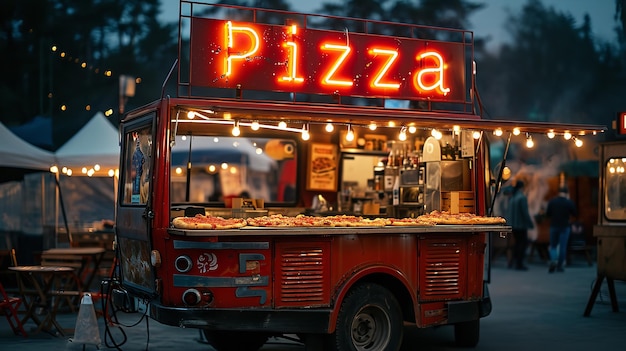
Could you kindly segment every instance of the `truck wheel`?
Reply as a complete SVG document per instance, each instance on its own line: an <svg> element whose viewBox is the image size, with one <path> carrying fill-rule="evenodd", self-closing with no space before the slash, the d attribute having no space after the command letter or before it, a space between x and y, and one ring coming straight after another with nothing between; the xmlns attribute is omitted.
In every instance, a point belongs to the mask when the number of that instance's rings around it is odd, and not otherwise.
<svg viewBox="0 0 626 351"><path fill-rule="evenodd" d="M464 322L455 324L454 327L455 342L457 346L462 347L474 347L478 344L480 335L480 319L472 321Z"/></svg>
<svg viewBox="0 0 626 351"><path fill-rule="evenodd" d="M262 333L226 331L215 331L203 330L206 339L208 344L218 351L257 351L266 343L268 336Z"/></svg>
<svg viewBox="0 0 626 351"><path fill-rule="evenodd" d="M403 337L403 320L400 306L394 295L387 289L377 284L369 283L358 286L347 295L341 305L337 320L335 332L330 337L331 344L337 351L374 351L378 350L393 351L399 350Z"/></svg>

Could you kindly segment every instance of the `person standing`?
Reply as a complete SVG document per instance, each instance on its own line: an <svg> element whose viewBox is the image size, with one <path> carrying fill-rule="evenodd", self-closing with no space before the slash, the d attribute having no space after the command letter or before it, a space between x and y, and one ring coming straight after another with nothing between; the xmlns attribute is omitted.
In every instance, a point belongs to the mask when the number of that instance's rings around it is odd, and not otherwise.
<svg viewBox="0 0 626 351"><path fill-rule="evenodd" d="M514 240L513 255L513 262L516 270L526 271L528 268L524 263L526 252L528 245L528 230L534 228L534 225L529 213L528 206L528 201L526 196L523 191L524 185L524 181L518 180L514 186L513 193L509 202L506 219L508 223L512 228L512 232Z"/></svg>
<svg viewBox="0 0 626 351"><path fill-rule="evenodd" d="M557 196L551 199L548 203L546 211L546 215L550 220L550 225L549 234L550 232L549 248L550 258L549 273L553 273L554 271L563 272L563 263L565 262L571 229L570 224L570 217L577 217L577 210L575 204L569 197L567 188L561 187Z"/></svg>

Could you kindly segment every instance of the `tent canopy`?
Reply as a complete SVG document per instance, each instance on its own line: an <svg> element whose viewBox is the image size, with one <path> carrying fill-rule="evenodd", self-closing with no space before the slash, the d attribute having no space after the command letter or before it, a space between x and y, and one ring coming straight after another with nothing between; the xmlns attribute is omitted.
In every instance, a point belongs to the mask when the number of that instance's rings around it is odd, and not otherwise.
<svg viewBox="0 0 626 351"><path fill-rule="evenodd" d="M78 132L55 152L58 168L66 167L72 170L72 175L81 175L83 167L88 170L94 169L94 176L98 175L105 176L111 170L116 171L119 167L120 150L118 130L111 124L101 112L97 112ZM95 171L95 165L99 165L100 169Z"/></svg>
<svg viewBox="0 0 626 351"><path fill-rule="evenodd" d="M48 151L44 150L32 145L18 137L1 123L0 124L0 167L18 168L22 169L37 170L49 170L50 166L54 164L54 154Z"/></svg>
<svg viewBox="0 0 626 351"><path fill-rule="evenodd" d="M189 146L191 142L191 160L192 164L219 164L223 162L246 165L252 170L263 172L267 172L271 169L276 166L276 161L272 159L264 153L259 153L254 145L247 138L229 137L199 137L197 136L189 137L183 140L182 136L176 136L176 143L172 151L172 166L186 165L189 155Z"/></svg>

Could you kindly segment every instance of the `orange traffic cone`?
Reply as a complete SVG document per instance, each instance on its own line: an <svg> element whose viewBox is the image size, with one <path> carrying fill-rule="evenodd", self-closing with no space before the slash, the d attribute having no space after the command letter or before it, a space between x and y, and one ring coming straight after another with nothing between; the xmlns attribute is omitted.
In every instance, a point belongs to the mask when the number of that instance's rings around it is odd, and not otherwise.
<svg viewBox="0 0 626 351"><path fill-rule="evenodd" d="M76 322L74 337L70 339L71 342L85 344L92 344L99 348L101 341L99 329L94 306L91 297L90 293L85 293L82 298Z"/></svg>

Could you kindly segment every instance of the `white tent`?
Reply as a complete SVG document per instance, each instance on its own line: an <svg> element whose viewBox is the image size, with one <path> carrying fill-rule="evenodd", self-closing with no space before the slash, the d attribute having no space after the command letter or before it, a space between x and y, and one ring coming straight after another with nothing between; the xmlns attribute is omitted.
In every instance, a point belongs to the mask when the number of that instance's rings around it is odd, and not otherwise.
<svg viewBox="0 0 626 351"><path fill-rule="evenodd" d="M49 170L50 166L54 164L54 154L48 151L38 148L23 140L14 134L0 122L0 167L6 167L39 170Z"/></svg>
<svg viewBox="0 0 626 351"><path fill-rule="evenodd" d="M119 167L120 150L118 130L111 124L101 112L98 112L78 132L55 152L57 163L60 169L64 167L71 169L73 175L81 175L83 169L90 170L99 164L100 170L95 169L94 175L106 176L110 170L116 171Z"/></svg>

